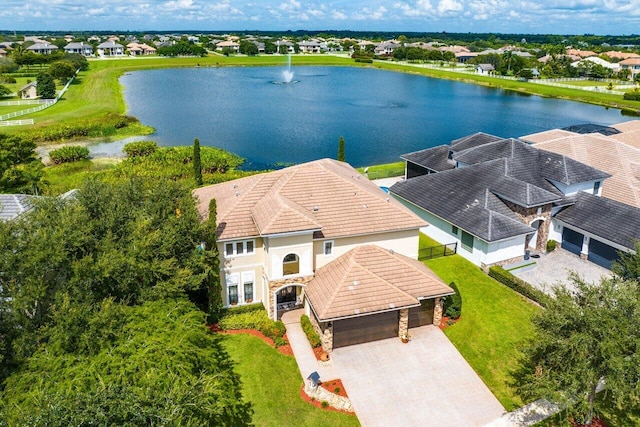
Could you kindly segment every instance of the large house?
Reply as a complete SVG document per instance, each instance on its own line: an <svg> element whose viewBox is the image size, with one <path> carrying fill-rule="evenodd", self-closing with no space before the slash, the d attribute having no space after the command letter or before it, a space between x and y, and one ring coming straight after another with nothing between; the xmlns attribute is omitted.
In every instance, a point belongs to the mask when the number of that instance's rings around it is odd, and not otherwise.
<svg viewBox="0 0 640 427"><path fill-rule="evenodd" d="M97 46L97 52L100 57L107 56L123 56L126 48L122 45L113 41L108 41L102 43Z"/></svg>
<svg viewBox="0 0 640 427"><path fill-rule="evenodd" d="M52 53L58 50L58 46L45 42L43 43L36 43L26 48L26 50L34 53L47 55Z"/></svg>
<svg viewBox="0 0 640 427"><path fill-rule="evenodd" d="M538 149L518 139L505 139L482 132L454 141L450 144L403 155L406 165L405 181L390 187L391 194L431 224L423 231L436 240L445 243L456 242L460 247L459 254L482 267L521 260L531 251L543 251L549 238L561 242L563 247L608 268L617 257L617 250L633 250L632 241L640 236L640 209L628 209L622 204L598 197L585 198L584 194L601 196L603 182L610 174L560 154ZM626 216L626 227L618 226L617 238L611 239L610 226L603 226L610 218L617 218L622 211ZM580 218L597 212L596 221L604 224L598 229L567 218ZM601 207L596 211L589 211L596 205Z"/></svg>
<svg viewBox="0 0 640 427"><path fill-rule="evenodd" d="M87 44L83 43L85 42L70 42L64 48L65 53L78 54L82 55L86 57L90 57L94 55L93 45Z"/></svg>
<svg viewBox="0 0 640 427"><path fill-rule="evenodd" d="M323 347L327 352L336 347L401 335L407 332L407 328L440 322L442 297L453 291L417 260L419 229L428 225L346 163L324 159L272 172L255 175L194 190L201 216L207 218L209 202L215 198L217 206L217 239L220 259L224 306L262 302L272 318L278 319L284 311L304 306L323 341Z"/></svg>

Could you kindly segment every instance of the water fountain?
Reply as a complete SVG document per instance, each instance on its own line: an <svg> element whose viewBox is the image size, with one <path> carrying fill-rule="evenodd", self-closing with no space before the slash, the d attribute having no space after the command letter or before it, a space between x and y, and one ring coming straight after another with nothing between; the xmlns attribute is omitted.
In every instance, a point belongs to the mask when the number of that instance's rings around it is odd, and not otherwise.
<svg viewBox="0 0 640 427"><path fill-rule="evenodd" d="M289 53L287 56L287 65L286 69L282 71L283 80L281 81L276 81L272 83L279 84L287 84L298 83L297 79L293 81L294 73L291 69L291 56Z"/></svg>

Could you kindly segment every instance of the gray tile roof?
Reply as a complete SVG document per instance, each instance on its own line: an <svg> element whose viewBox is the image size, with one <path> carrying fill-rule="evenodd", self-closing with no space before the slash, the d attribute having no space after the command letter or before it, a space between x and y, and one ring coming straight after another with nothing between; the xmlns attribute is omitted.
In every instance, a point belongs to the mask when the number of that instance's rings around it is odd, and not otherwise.
<svg viewBox="0 0 640 427"><path fill-rule="evenodd" d="M5 221L13 219L33 208L32 201L36 196L21 194L0 194L0 219Z"/></svg>
<svg viewBox="0 0 640 427"><path fill-rule="evenodd" d="M450 144L452 151L459 152L464 150L500 140L504 138L480 132L474 134L457 139L452 141Z"/></svg>
<svg viewBox="0 0 640 427"><path fill-rule="evenodd" d="M448 154L451 148L447 145L444 145L418 151L402 155L400 158L406 161L410 162L437 172L441 172L446 170L453 169L455 166L453 162L448 161Z"/></svg>
<svg viewBox="0 0 640 427"><path fill-rule="evenodd" d="M555 217L568 225L616 243L627 248L633 249L635 240L640 239L640 209L609 199L583 192L579 192L575 198L575 204L560 211Z"/></svg>
<svg viewBox="0 0 640 427"><path fill-rule="evenodd" d="M433 174L416 177L396 184L390 188L390 192L422 208L485 241L491 242L535 232L532 228L522 223L514 213L497 197L492 188L499 188L504 192L514 193L522 187L520 182L504 175L504 160L499 160ZM513 184L514 190L509 189Z"/></svg>

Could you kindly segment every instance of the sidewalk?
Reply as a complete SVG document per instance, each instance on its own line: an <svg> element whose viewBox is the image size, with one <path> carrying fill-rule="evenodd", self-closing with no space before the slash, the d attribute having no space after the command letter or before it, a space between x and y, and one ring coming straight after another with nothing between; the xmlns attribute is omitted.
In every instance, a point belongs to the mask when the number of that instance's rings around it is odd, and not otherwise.
<svg viewBox="0 0 640 427"><path fill-rule="evenodd" d="M331 361L328 366L321 366L317 360L306 336L302 329L300 322L300 318L304 313L304 308L283 313L281 320L286 325L287 336L292 349L299 369L304 382L313 371L318 372L321 381L327 381L338 378Z"/></svg>

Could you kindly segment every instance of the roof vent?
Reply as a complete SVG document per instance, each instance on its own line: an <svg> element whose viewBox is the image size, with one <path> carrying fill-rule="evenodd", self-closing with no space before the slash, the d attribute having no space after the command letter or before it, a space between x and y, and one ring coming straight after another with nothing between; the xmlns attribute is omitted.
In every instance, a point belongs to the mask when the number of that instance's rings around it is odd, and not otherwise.
<svg viewBox="0 0 640 427"><path fill-rule="evenodd" d="M359 309L355 309L354 312L356 314L360 314L360 310Z"/></svg>
<svg viewBox="0 0 640 427"><path fill-rule="evenodd" d="M237 184L233 184L233 188L235 189L238 188Z"/></svg>
<svg viewBox="0 0 640 427"><path fill-rule="evenodd" d="M235 196L238 197L240 193L239 192L235 192Z"/></svg>
<svg viewBox="0 0 640 427"><path fill-rule="evenodd" d="M319 206L315 205L313 207L313 212L317 212L319 210Z"/></svg>
<svg viewBox="0 0 640 427"><path fill-rule="evenodd" d="M389 307L391 308L395 308L395 304L393 303L389 303Z"/></svg>
<svg viewBox="0 0 640 427"><path fill-rule="evenodd" d="M359 281L358 280L354 280L353 282L353 286L355 286L359 285Z"/></svg>
<svg viewBox="0 0 640 427"><path fill-rule="evenodd" d="M366 208L364 209L368 208L368 205L367 204L363 204L363 208Z"/></svg>
<svg viewBox="0 0 640 427"><path fill-rule="evenodd" d="M390 198L387 197L386 200L388 202L390 202Z"/></svg>
<svg viewBox="0 0 640 427"><path fill-rule="evenodd" d="M396 254L395 253L393 249L389 249L389 253L392 255Z"/></svg>

